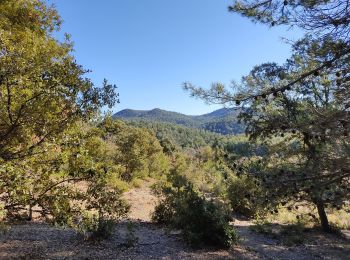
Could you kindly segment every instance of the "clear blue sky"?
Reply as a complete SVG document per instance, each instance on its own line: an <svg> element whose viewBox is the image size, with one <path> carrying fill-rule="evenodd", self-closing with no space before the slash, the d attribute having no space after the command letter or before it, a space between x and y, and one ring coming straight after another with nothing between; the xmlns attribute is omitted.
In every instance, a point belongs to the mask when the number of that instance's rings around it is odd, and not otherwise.
<svg viewBox="0 0 350 260"><path fill-rule="evenodd" d="M93 71L90 76L97 85L105 78L118 86L121 103L114 108L114 112L125 108L144 109L160 108L187 114L202 114L220 107L206 105L202 101L191 98L181 87L183 82L188 81L199 86L209 87L212 82L220 82L228 84L233 80L239 81L242 76L248 73L253 66L269 61L283 62L289 55L289 46L282 42L281 36L293 40L297 39L297 33L280 28L270 29L266 26L253 24L247 19L226 11L231 0L101 0L97 1L87 0L46 0L56 5L64 21L62 31L71 34L75 45L75 55L79 63Z"/></svg>

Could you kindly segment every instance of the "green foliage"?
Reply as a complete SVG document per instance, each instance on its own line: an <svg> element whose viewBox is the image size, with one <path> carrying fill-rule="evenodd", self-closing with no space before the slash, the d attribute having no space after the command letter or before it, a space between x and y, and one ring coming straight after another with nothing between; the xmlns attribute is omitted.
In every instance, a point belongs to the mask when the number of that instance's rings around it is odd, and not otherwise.
<svg viewBox="0 0 350 260"><path fill-rule="evenodd" d="M110 134L94 124L100 109L106 106L112 107L117 101L116 87L108 84L105 79L101 88L95 87L85 75L88 71L77 64L72 54L73 47L68 35L63 43L52 37L59 29L61 21L54 7L48 7L42 0L0 0L0 31L1 39L0 68L0 186L1 202L4 206L4 211L8 220L21 219L31 220L36 216L57 224L73 226L75 219L84 214L95 214L94 221L98 219L93 229L104 229L104 219L118 220L126 214L128 207L121 198L120 175L124 170L117 160L118 146L109 138Z"/></svg>
<svg viewBox="0 0 350 260"><path fill-rule="evenodd" d="M149 124L159 128L160 126L156 123L165 123L165 125L177 125L189 128L196 129L203 131L191 131L197 134L202 135L207 131L225 135L236 134L240 134L244 132L244 125L237 123L237 116L241 109L232 109L222 108L211 113L198 116L189 116L174 112L165 111L160 109L156 109L149 111L145 111L131 110L129 109L118 112L113 117L117 119L121 119L133 122L135 124ZM190 132L190 130L183 128L178 129L185 129L186 132Z"/></svg>
<svg viewBox="0 0 350 260"><path fill-rule="evenodd" d="M53 34L59 30L60 18L54 7L49 7L42 1L38 0L0 1L0 18L1 50L0 68L0 191L3 210L8 220L41 218L56 224L76 227L75 222L81 216L85 216L79 228L96 237L102 237L110 233L111 223L125 217L129 207L121 197L123 191L128 187L128 183L137 177L166 174L167 170L167 161L156 138L149 132L122 124L109 119L98 119L99 111L105 106L111 107L118 101L115 87L104 81L101 88L95 87L85 75L88 71L79 66L72 55L73 46L67 35L65 42L60 42L53 38Z"/></svg>
<svg viewBox="0 0 350 260"><path fill-rule="evenodd" d="M258 171L253 169L250 173L252 177L256 178L264 191L263 196L272 204L265 209L274 211L273 206L280 203L287 207L296 202L308 202L313 204L317 207L320 221L325 232L330 229L325 208L336 208L340 209L348 204L350 195L348 187L349 181L349 112L349 47L347 43L329 38L315 39L309 36L293 44L292 56L285 64L267 63L254 67L250 73L242 79L241 84L233 83L233 92L221 84L214 84L211 89L207 90L186 84L185 88L191 91L193 95L214 103L219 102L237 106L244 102L249 108L242 111L238 118L246 127L246 133L252 142L262 143L266 149L261 155L264 159L264 166ZM255 13L242 13L248 16L256 17ZM261 8L255 5L251 11ZM236 9L239 13L242 9Z"/></svg>
<svg viewBox="0 0 350 260"><path fill-rule="evenodd" d="M85 75L87 71L77 64L71 54L73 49L69 37L62 43L53 38L52 34L59 29L60 18L54 8L46 6L44 2L39 0L9 0L0 2L1 17L0 22L1 43L0 64L1 69L0 76L0 160L8 161L22 158L43 151L41 147L45 142L53 142L66 128L70 124L82 118L88 119L102 107L106 105L110 107L115 104L116 100L115 86L110 85L105 81L102 88L95 87Z"/></svg>
<svg viewBox="0 0 350 260"><path fill-rule="evenodd" d="M80 123L66 131L60 145L54 143L46 145L48 153L38 155L27 160L2 165L0 189L6 194L2 199L9 218L23 215L32 220L33 209L44 218L61 225L71 225L74 218L86 210L98 212L100 217L113 217L117 219L125 215L128 208L121 198L121 194L123 190L119 177L124 169L117 163L116 156L118 149L106 138L107 134L95 127L90 126L84 123Z"/></svg>
<svg viewBox="0 0 350 260"><path fill-rule="evenodd" d="M124 169L123 173L120 176L122 180L129 182L136 178L155 177L163 175L167 173L169 169L169 162L167 157L163 154L162 149L158 141L152 133L148 129L129 126L121 121L115 121L110 118L108 118L101 127L110 135L112 135L111 141L117 146L118 151L115 159Z"/></svg>
<svg viewBox="0 0 350 260"><path fill-rule="evenodd" d="M319 1L311 0L295 1L287 0L283 1L275 0L235 0L233 5L229 6L230 11L235 12L244 16L255 22L266 24L271 27L281 25L285 25L298 27L309 33L313 33L314 37L325 38L332 38L335 40L342 40L346 41L348 38L348 23L349 15L347 12L348 8L347 1Z"/></svg>
<svg viewBox="0 0 350 260"><path fill-rule="evenodd" d="M128 230L127 236L126 247L133 247L138 243L139 239L136 235L135 232L135 227L134 223L131 222L127 224L127 232Z"/></svg>
<svg viewBox="0 0 350 260"><path fill-rule="evenodd" d="M81 219L79 219L79 221L75 226L76 230L83 236L85 240L93 241L97 241L102 239L106 239L110 238L114 230L115 226L115 225L114 221L110 219L107 219L93 215L85 214L85 216Z"/></svg>
<svg viewBox="0 0 350 260"><path fill-rule="evenodd" d="M4 235L5 234L10 230L10 226L2 222L0 222L0 235Z"/></svg>
<svg viewBox="0 0 350 260"><path fill-rule="evenodd" d="M97 212L100 218L118 219L126 214L128 207L121 198L121 194L130 185L122 180L130 182L142 177L167 175L169 165L168 158L163 155L159 143L155 137L145 130L128 126L121 122L116 122L107 118L96 126L89 125L85 123L78 123L74 128L68 129L61 140L60 145L54 144L47 144L48 154L33 157L30 161L25 160L14 165L8 163L2 166L2 173L1 185L2 191L8 195L3 197L5 208L9 217L24 215L31 218L31 208L40 207L36 211L43 217L47 217L57 224L70 225L75 217L85 210L92 212ZM25 209L29 206L29 212Z"/></svg>
<svg viewBox="0 0 350 260"><path fill-rule="evenodd" d="M226 116L228 117L213 120L213 121L204 124L204 125L201 127L207 131L217 133L224 135L231 135L240 134L244 133L245 127L243 124L238 123L237 119L233 116Z"/></svg>
<svg viewBox="0 0 350 260"><path fill-rule="evenodd" d="M230 202L233 212L238 213L250 218L257 216L264 208L260 200L261 196L262 196L262 192L260 188L256 183L254 179L246 175L239 177L233 176L229 181L227 192L227 196Z"/></svg>
<svg viewBox="0 0 350 260"><path fill-rule="evenodd" d="M143 120L141 121L127 121L127 123L133 126L145 128L152 130L155 134L160 143L163 148L163 150L166 154L170 155L175 152L184 149L197 149L204 146L211 145L218 141L218 142L225 143L229 139L221 135L209 132L204 130L191 128L169 123L158 122L148 121Z"/></svg>
<svg viewBox="0 0 350 260"><path fill-rule="evenodd" d="M163 198L157 207L153 215L153 220L159 223L168 225L169 227L182 230L184 239L191 245L196 247L205 245L209 245L221 247L228 247L237 242L237 234L229 222L231 219L230 210L221 203L208 200L198 193L190 182L185 177L180 175L174 171L170 176L171 182L162 187L161 192Z"/></svg>
<svg viewBox="0 0 350 260"><path fill-rule="evenodd" d="M9 231L10 227L5 221L5 214L4 210L2 206L0 206L0 235L4 235L5 234Z"/></svg>
<svg viewBox="0 0 350 260"><path fill-rule="evenodd" d="M231 137L228 142L225 143L224 149L228 157L228 159L234 160L238 160L244 158L249 158L255 156L263 157L263 156L267 155L268 151L268 147L267 147L261 143L253 143L249 141L249 138L244 135L236 135L238 136Z"/></svg>

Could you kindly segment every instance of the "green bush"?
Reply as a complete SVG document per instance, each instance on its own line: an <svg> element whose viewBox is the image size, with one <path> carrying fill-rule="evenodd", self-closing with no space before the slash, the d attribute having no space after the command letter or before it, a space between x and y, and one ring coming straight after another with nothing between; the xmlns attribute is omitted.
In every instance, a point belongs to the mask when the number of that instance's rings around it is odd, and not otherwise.
<svg viewBox="0 0 350 260"><path fill-rule="evenodd" d="M4 235L5 234L10 230L10 226L5 223L1 221L0 222L0 235Z"/></svg>
<svg viewBox="0 0 350 260"><path fill-rule="evenodd" d="M193 189L193 185L187 181L184 177L178 176L179 178L174 183L179 184L181 183L185 185L172 185L164 186L162 190L163 199L156 208L152 219L157 222L168 226L175 229L181 229L185 240L191 245L195 247L199 247L207 245L227 248L237 241L237 235L234 229L229 223L231 219L230 210L222 204L217 203L207 200Z"/></svg>
<svg viewBox="0 0 350 260"><path fill-rule="evenodd" d="M260 189L255 183L253 178L246 175L239 177L235 176L229 180L227 190L227 196L230 202L233 212L241 214L246 217L251 218L255 217L262 208L260 201L262 197L260 193Z"/></svg>
<svg viewBox="0 0 350 260"><path fill-rule="evenodd" d="M77 224L76 229L81 235L83 235L85 240L99 240L106 239L110 238L114 230L115 225L115 221L111 219L107 219L99 217L95 215L87 215Z"/></svg>

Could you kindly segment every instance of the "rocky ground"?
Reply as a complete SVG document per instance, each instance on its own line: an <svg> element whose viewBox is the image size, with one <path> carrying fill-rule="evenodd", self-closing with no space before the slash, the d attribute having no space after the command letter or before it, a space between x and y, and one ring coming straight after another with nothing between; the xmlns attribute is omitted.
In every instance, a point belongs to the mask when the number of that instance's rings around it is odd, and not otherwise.
<svg viewBox="0 0 350 260"><path fill-rule="evenodd" d="M129 191L125 194L125 198L131 203L131 209L130 218L119 224L113 236L108 240L98 243L85 242L72 230L53 227L43 223L28 223L12 226L9 232L0 236L0 259L141 259L252 259L294 259L298 260L307 259L349 259L350 251L350 241L334 235L324 235L314 231L307 233L304 245L292 246L283 245L280 238L267 235L258 234L252 231L250 227L252 223L248 221L236 219L234 224L241 237L240 245L233 247L229 250L217 250L213 249L199 250L194 250L185 245L181 239L179 232L169 232L151 222L150 215L157 201L151 192L150 183L146 183L143 187Z"/></svg>

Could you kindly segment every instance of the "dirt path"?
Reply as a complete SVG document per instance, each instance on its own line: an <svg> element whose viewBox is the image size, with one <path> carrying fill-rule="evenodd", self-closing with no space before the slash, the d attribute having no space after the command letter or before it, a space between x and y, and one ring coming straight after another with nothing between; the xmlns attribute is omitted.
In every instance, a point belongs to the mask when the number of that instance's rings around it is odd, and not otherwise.
<svg viewBox="0 0 350 260"><path fill-rule="evenodd" d="M119 224L111 238L98 244L93 244L81 241L73 230L53 227L42 223L31 223L13 226L8 234L0 236L0 259L138 259L142 260L149 259L295 259L299 260L308 259L348 259L350 252L349 241L341 240L333 236L325 236L318 234L307 234L309 238L304 245L291 247L282 246L278 239L254 233L250 229L251 221L234 220L236 228L241 237L241 244L229 250L193 250L185 245L178 234L170 233L151 222L150 214L153 212L157 199L151 192L150 186L153 182L145 182L141 188L131 190L123 196L132 204L129 219Z"/></svg>
<svg viewBox="0 0 350 260"><path fill-rule="evenodd" d="M151 222L151 216L158 201L158 199L152 194L151 187L154 181L145 181L142 187L133 189L125 193L123 197L129 202L131 206L129 215L129 219L136 221Z"/></svg>

